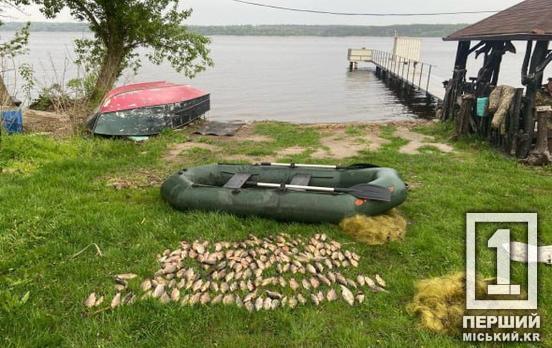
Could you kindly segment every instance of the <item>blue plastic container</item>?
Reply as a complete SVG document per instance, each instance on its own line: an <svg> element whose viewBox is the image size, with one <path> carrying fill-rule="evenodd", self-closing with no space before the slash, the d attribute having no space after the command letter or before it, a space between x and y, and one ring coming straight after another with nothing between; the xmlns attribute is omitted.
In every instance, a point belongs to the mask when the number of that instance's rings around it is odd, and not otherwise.
<svg viewBox="0 0 552 348"><path fill-rule="evenodd" d="M2 112L2 125L5 130L9 133L7 134L22 133L23 131L23 122L22 111L18 109L12 110Z"/></svg>
<svg viewBox="0 0 552 348"><path fill-rule="evenodd" d="M488 97L485 97L481 98L477 98L476 113L478 117L486 117L489 103L489 99Z"/></svg>

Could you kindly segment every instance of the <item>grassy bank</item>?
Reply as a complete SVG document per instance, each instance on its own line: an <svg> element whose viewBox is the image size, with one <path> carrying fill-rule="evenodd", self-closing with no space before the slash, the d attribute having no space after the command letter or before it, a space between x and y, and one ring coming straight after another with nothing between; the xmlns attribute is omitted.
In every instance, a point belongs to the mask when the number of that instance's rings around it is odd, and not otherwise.
<svg viewBox="0 0 552 348"><path fill-rule="evenodd" d="M353 242L332 225L284 224L257 218L239 218L225 214L196 212L182 213L173 210L160 199L158 185L117 190L108 184L113 178L134 178L149 174L162 178L179 168L218 161L226 156L245 154L269 157L290 146L301 146L306 150L278 159L302 162L336 162L330 159L314 161L310 156L322 140L318 130L276 123L263 123L256 126L255 133L267 139L259 142L204 138L197 140L224 149L216 153L204 148L193 148L171 163L163 159L171 144L183 142L190 136L185 132L168 132L141 145L121 140L75 138L58 140L43 136L26 135L3 138L0 153L0 201L0 342L5 346L213 346L420 346L457 346L459 339L432 334L419 328L416 320L406 313L405 306L413 297L415 280L464 270L465 213L471 211L491 211L539 212L540 243L552 245L552 169L528 169L475 141L457 142L453 155L426 148L418 155L401 154L398 150L406 141L395 137L392 125L384 127L380 135L390 141L377 152L363 151L341 163L367 162L397 168L412 188L408 200L400 209L410 223L405 241L377 247L369 247ZM246 238L250 232L262 236L281 232L306 236L321 232L348 244L362 256L360 270L368 274L381 273L387 280L390 292L369 296L362 306L350 307L343 302L326 303L319 307L305 306L297 309L252 313L233 307L212 306L190 308L144 301L114 311L88 316L82 304L89 292L113 289L112 275L130 271L145 277L157 270L155 255L185 239L234 240ZM539 272L543 336L551 343L552 267L542 266ZM425 126L418 130L444 140L448 132L443 126ZM494 274L493 261L489 258L481 261L483 274ZM95 248L89 248L77 256L72 256L92 243L97 244L104 256L97 256ZM347 134L363 134L362 126L349 126ZM513 276L518 280L524 277L523 267L514 267Z"/></svg>

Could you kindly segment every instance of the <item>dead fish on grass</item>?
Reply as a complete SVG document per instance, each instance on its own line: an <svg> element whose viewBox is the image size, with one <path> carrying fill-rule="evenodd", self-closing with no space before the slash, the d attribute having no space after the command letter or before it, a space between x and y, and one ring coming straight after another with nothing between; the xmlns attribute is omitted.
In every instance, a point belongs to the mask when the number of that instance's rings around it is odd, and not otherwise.
<svg viewBox="0 0 552 348"><path fill-rule="evenodd" d="M112 300L110 305L112 309L116 308L117 307L121 304L121 293L117 293Z"/></svg>
<svg viewBox="0 0 552 348"><path fill-rule="evenodd" d="M95 292L94 292L90 294L85 301L84 304L87 308L91 308L95 306L97 301L96 294Z"/></svg>
<svg viewBox="0 0 552 348"><path fill-rule="evenodd" d="M353 293L346 287L342 285L341 284L341 288L342 296L347 303L353 307L355 299Z"/></svg>

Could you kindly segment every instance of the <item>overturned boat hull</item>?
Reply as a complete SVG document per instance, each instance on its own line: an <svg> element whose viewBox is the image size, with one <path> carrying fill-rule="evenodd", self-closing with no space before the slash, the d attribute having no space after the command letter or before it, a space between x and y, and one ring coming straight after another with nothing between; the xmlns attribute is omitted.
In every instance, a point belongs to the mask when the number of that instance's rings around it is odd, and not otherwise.
<svg viewBox="0 0 552 348"><path fill-rule="evenodd" d="M257 216L279 220L315 223L325 222L338 223L344 218L356 215L375 215L383 213L405 202L407 191L406 186L394 169L385 168L339 169L315 168L287 168L258 165L209 165L183 170L168 178L161 188L162 197L176 209L184 211L192 209L211 211L221 211L243 216ZM297 175L310 177L309 186L332 187L351 187L365 182L388 189L391 193L391 202L385 202L359 199L350 194L322 193L314 192L259 188L249 185L234 190L223 186L237 173L251 173L251 181L290 184Z"/></svg>
<svg viewBox="0 0 552 348"><path fill-rule="evenodd" d="M154 82L124 86L111 91L103 101L99 110L88 122L89 128L94 134L112 136L149 136L158 134L165 129L180 128L196 120L210 110L210 95L202 91L186 85L180 85L163 82Z"/></svg>

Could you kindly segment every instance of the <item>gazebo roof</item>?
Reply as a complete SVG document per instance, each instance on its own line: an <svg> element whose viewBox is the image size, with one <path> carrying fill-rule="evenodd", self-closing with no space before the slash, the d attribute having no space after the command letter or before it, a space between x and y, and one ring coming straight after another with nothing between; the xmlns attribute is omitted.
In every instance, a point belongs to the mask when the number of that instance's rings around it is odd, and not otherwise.
<svg viewBox="0 0 552 348"><path fill-rule="evenodd" d="M489 40L552 40L552 0L527 0L520 3L454 33L443 39L447 41Z"/></svg>

